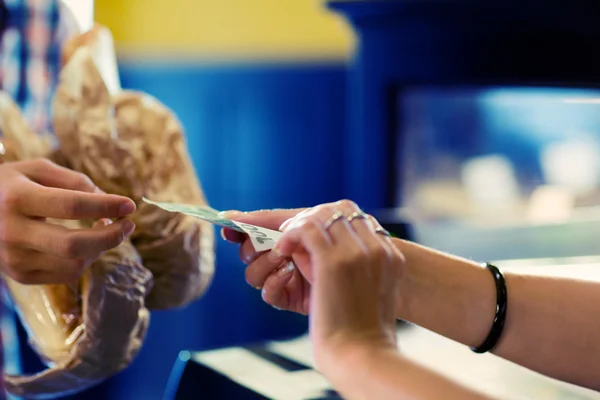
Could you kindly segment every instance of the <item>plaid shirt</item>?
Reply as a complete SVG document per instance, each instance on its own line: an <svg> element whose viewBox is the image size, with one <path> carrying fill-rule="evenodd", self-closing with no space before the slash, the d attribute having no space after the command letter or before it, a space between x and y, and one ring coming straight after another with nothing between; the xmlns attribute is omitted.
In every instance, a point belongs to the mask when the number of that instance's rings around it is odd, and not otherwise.
<svg viewBox="0 0 600 400"><path fill-rule="evenodd" d="M76 27L73 17L59 0L4 0L3 33L0 42L0 75L1 89L11 95L20 106L25 117L36 132L50 131L51 123L50 113L51 101L57 82L60 63L60 54L62 43Z"/></svg>
<svg viewBox="0 0 600 400"><path fill-rule="evenodd" d="M57 82L60 63L60 53L62 44L69 34L76 31L75 20L67 8L58 0L0 0L0 26L2 33L0 40L0 88L9 94L19 104L24 115L32 128L37 132L51 132L51 101ZM22 372L19 361L19 345L15 322L14 313L0 312L0 362L0 369L4 363L4 371L13 374ZM10 300L4 293L0 297L0 311L11 308ZM4 392L0 378L0 399Z"/></svg>

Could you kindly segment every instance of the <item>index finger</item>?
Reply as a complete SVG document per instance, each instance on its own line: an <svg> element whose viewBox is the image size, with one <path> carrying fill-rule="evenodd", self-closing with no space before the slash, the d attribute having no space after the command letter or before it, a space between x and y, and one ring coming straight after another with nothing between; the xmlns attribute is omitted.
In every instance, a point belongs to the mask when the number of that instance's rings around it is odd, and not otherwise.
<svg viewBox="0 0 600 400"><path fill-rule="evenodd" d="M127 216L135 211L136 205L132 200L126 197L115 195L90 193L61 189L44 187L36 184L26 186L19 197L19 209L25 216L76 220L83 219L117 218Z"/></svg>
<svg viewBox="0 0 600 400"><path fill-rule="evenodd" d="M100 189L95 185L89 177L83 174L58 165L46 159L38 159L34 160L24 161L13 164L13 167L33 181L43 186L73 190L94 193L101 193Z"/></svg>

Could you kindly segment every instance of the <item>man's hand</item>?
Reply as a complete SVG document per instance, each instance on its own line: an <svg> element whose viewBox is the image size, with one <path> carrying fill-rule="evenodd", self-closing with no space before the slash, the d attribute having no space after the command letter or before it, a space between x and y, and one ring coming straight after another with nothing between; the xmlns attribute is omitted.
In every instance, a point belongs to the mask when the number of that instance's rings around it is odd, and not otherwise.
<svg viewBox="0 0 600 400"><path fill-rule="evenodd" d="M78 279L83 270L99 257L101 253L117 246L129 236L135 228L134 224L126 219L112 224L108 218L124 217L135 211L135 203L126 197L104 194L87 176L59 166L46 159L9 163L0 166L0 270L16 281L26 284L43 284L72 282ZM100 221L92 228L74 230L45 222L46 218L69 220L96 219Z"/></svg>

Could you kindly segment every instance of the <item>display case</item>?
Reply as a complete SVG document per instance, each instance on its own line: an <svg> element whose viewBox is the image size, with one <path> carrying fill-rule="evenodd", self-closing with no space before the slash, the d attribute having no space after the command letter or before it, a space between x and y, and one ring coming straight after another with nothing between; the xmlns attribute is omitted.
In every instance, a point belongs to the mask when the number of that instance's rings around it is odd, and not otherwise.
<svg viewBox="0 0 600 400"><path fill-rule="evenodd" d="M354 28L359 42L349 72L347 151L345 155L346 194L375 215L397 234L455 254L483 260L514 258L579 256L598 253L593 238L598 235L600 132L600 55L592 50L600 38L600 27L591 16L600 12L600 4L591 2L525 1L481 2L460 0L437 1L433 0L330 1L329 7L345 16Z"/></svg>

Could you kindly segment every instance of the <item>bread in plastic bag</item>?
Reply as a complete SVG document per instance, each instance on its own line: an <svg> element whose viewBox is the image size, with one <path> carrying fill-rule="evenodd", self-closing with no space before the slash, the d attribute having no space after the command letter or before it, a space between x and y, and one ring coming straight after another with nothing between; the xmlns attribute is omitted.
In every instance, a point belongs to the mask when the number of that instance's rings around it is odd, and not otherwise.
<svg viewBox="0 0 600 400"><path fill-rule="evenodd" d="M127 241L118 247L107 252L85 272L78 286L81 296L80 312L66 315L55 315L57 320L74 318L74 330L65 331L65 343L70 346L64 354L49 353L35 340L43 337L44 332L29 332L35 349L41 354L51 367L37 374L29 376L5 376L7 392L28 398L50 398L78 392L90 387L110 377L128 366L140 350L149 324L149 313L145 306L145 298L152 285L152 275L141 263L133 246ZM66 285L46 285L42 287L20 285L13 281L8 285L20 308L19 314L26 324L30 326L33 318L29 308L22 307L27 302L19 298L19 294L26 296L30 294L52 293L54 288L61 288L69 304L74 297L68 295L71 288ZM34 303L30 305L36 312L44 308Z"/></svg>
<svg viewBox="0 0 600 400"><path fill-rule="evenodd" d="M46 285L28 286L6 279L20 317L26 327L32 346L50 368L33 376L5 376L8 392L29 398L51 398L78 392L100 382L127 367L140 349L150 319L147 307L163 309L182 306L199 297L206 289L214 271L214 233L210 225L186 216L168 213L140 202L143 196L165 201L183 201L201 204L206 203L186 150L181 127L172 113L153 98L141 93L127 92L109 93L87 44L73 50L63 69L54 104L54 127L60 146L57 153L48 137L37 135L27 128L14 103L7 101L12 131L7 133L2 125L7 160L27 159L46 156L66 166L89 175L95 183L107 192L129 196L138 203L138 210L130 217L137 225L136 232L118 248L104 254L75 285ZM94 221L48 221L74 228L91 226Z"/></svg>
<svg viewBox="0 0 600 400"><path fill-rule="evenodd" d="M18 314L27 331L31 345L50 368L30 376L4 376L7 392L28 398L50 398L80 391L94 385L111 376L129 365L141 347L149 322L149 313L145 306L145 299L152 285L152 273L142 266L139 255L131 243L127 241L118 247L107 252L86 271L78 283L67 285L23 285L6 276L2 277L16 306ZM27 160L51 155L51 141L48 137L38 135L29 129L20 112L18 107L6 93L0 92L0 128L3 134L2 142L5 149L4 159L12 161ZM85 222L52 220L48 222L62 225L73 229L86 227Z"/></svg>
<svg viewBox="0 0 600 400"><path fill-rule="evenodd" d="M120 91L111 96L104 82L91 53L85 45L75 50L63 69L54 105L55 132L60 142L61 151L68 160L72 169L85 173L104 191L129 197L136 202L138 209L130 218L137 226L130 238L142 258L144 266L154 273L155 284L145 304L152 309L163 309L183 306L196 299L206 290L214 271L214 230L210 224L185 215L167 212L142 201L143 196L159 201L183 202L193 204L207 204L188 154L181 125L173 113L153 97L140 92Z"/></svg>

